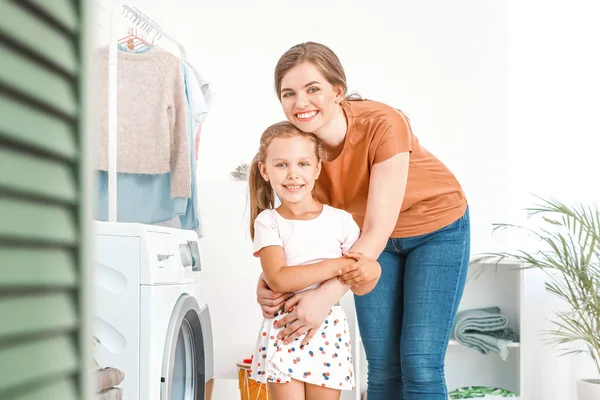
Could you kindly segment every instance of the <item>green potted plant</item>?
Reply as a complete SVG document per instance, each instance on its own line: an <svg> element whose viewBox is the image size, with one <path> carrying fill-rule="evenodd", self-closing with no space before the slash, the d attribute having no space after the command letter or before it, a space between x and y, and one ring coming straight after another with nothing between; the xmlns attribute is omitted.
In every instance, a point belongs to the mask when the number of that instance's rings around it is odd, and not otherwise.
<svg viewBox="0 0 600 400"><path fill-rule="evenodd" d="M235 170L231 172L231 176L232 176L234 180L243 181L244 181L248 180L249 168L249 164L243 162L243 163L237 166Z"/></svg>
<svg viewBox="0 0 600 400"><path fill-rule="evenodd" d="M600 340L600 212L597 205L587 206L580 204L569 206L554 199L540 199L540 205L527 209L529 217L541 217L540 226L534 229L508 224L497 224L494 229L514 229L525 230L539 240L540 246L536 251L517 250L513 253L507 252L484 254L473 263L492 260L498 262L504 259L516 260L522 262L526 268L537 268L547 273L548 277L545 286L547 291L565 301L570 306L567 312L557 312L552 322L555 328L547 332L548 342L555 346L559 345L568 349L562 354L587 353L595 364L596 379L582 379L577 382L578 400L600 399ZM584 347L577 347L582 343Z"/></svg>

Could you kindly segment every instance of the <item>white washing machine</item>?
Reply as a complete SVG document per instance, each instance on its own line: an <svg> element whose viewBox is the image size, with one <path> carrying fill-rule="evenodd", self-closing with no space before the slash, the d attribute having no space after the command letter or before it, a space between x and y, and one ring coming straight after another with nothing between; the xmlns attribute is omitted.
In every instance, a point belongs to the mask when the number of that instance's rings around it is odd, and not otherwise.
<svg viewBox="0 0 600 400"><path fill-rule="evenodd" d="M125 378L121 386L124 400L204 400L206 393L206 382L213 378L213 340L209 309L203 294L202 270L197 234L192 231L148 225L128 223L94 222L95 314L94 332L96 340L94 356L100 367L115 367L124 372Z"/></svg>

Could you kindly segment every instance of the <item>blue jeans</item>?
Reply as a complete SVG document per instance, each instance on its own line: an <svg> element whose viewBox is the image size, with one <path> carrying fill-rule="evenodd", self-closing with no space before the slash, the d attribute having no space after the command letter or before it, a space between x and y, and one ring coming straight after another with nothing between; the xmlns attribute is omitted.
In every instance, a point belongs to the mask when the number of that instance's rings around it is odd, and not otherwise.
<svg viewBox="0 0 600 400"><path fill-rule="evenodd" d="M444 362L455 316L464 290L470 255L470 226L468 207L465 214L452 224L428 234L405 238L390 238L378 261L382 270L381 278L373 291L364 296L354 296L358 322L368 362L368 400L448 400L448 393L445 381Z"/></svg>

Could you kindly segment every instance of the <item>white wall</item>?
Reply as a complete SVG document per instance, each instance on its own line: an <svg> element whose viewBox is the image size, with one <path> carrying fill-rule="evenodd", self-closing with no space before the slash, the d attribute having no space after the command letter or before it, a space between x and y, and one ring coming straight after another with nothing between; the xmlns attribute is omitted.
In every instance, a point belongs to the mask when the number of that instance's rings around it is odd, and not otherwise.
<svg viewBox="0 0 600 400"><path fill-rule="evenodd" d="M563 199L600 198L598 185L579 177L585 169L598 171L592 139L599 124L594 118L599 86L595 40L598 36L594 15L584 9L584 1L565 2L478 0L441 0L409 1L373 0L368 2L307 0L301 3L277 0L253 1L223 0L217 5L204 1L180 0L130 1L158 20L170 34L185 44L189 59L212 83L218 97L202 131L199 172L204 231L203 249L211 280L209 300L213 313L217 377L235 377L235 362L251 354L260 319L253 288L261 267L251 256L245 213L247 202L245 183L230 181L229 172L253 156L261 132L270 124L284 118L273 90L272 73L279 56L293 44L310 40L325 43L337 53L345 67L351 90L357 90L365 97L383 101L406 111L421 142L451 168L465 188L470 204L472 220L473 254L503 249L512 244L509 236L491 235L491 224L521 218L520 209L531 202L528 192L552 194ZM570 398L556 395L560 386L570 390L571 377L558 374L566 360L554 360L538 372L539 383L548 388L545 400ZM99 42L105 43L107 23L104 19ZM535 278L532 288L538 288L540 280Z"/></svg>
<svg viewBox="0 0 600 400"><path fill-rule="evenodd" d="M523 222L522 208L532 205L533 200L529 193L555 197L567 202L600 200L598 151L600 126L598 118L600 106L600 60L597 39L600 35L600 4L594 0L554 1L531 0L515 0L510 3L509 34L510 61L509 66L509 156L512 218L517 222ZM579 377L596 377L588 359L584 357L559 357L559 350L550 350L542 341L531 342L534 347L527 355L527 362L534 367L528 374L526 393L536 393L531 399L575 399L574 382ZM547 319L553 317L553 310L564 307L545 293L542 282L544 277L540 272L531 271L526 282L529 301L528 317L540 330L553 328ZM523 242L512 244L522 246Z"/></svg>
<svg viewBox="0 0 600 400"><path fill-rule="evenodd" d="M534 0L520 1L511 1L510 24L510 69L509 135L511 152L510 158L512 190L518 196L529 192L560 197L565 201L588 201L600 199L598 151L600 126L598 111L600 107L600 50L596 40L600 34L600 26L597 22L600 15L600 3L594 0L554 0L550 1ZM521 204L528 199L516 198Z"/></svg>

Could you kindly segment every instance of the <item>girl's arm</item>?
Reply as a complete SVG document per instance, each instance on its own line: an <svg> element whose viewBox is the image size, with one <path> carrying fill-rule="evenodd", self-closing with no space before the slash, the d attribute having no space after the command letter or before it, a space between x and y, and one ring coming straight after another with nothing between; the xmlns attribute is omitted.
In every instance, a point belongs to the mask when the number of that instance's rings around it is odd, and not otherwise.
<svg viewBox="0 0 600 400"><path fill-rule="evenodd" d="M273 292L281 293L298 291L310 286L330 279L339 275L342 268L350 265L356 261L347 257L343 257L310 264L295 266L286 266L284 251L281 246L268 246L260 249L260 258L265 280Z"/></svg>

